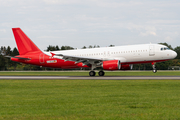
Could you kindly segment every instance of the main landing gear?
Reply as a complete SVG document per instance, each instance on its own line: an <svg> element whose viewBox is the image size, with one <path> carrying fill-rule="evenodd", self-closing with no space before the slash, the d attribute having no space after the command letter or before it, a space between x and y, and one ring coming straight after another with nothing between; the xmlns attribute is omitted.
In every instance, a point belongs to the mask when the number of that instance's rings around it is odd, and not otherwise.
<svg viewBox="0 0 180 120"><path fill-rule="evenodd" d="M96 74L97 73L93 70L96 68L96 64L92 64L91 69L90 73L89 71L89 76L95 76ZM105 72L102 70L98 72L99 77L100 76L104 76Z"/></svg>
<svg viewBox="0 0 180 120"><path fill-rule="evenodd" d="M95 76L96 74L96 72L92 70L92 71L89 72L90 77L91 76ZM105 72L101 70L101 71L98 72L99 76L104 76Z"/></svg>
<svg viewBox="0 0 180 120"><path fill-rule="evenodd" d="M155 63L152 63L153 73L156 73L157 71L156 66L155 68Z"/></svg>

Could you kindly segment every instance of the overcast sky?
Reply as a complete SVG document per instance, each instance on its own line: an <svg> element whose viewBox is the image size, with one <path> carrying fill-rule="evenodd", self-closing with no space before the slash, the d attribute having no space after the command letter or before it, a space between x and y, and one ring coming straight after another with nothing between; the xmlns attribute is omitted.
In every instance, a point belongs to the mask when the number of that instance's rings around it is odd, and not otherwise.
<svg viewBox="0 0 180 120"><path fill-rule="evenodd" d="M112 44L118 46L123 45L151 43L155 43L166 42L174 47L180 46L180 0L0 0L0 46L8 46L14 47L16 46L14 38L12 32L11 28L20 27L27 35L40 49L45 50L48 45L56 45L60 46L65 45L71 46L77 48L81 48L84 46L94 45L98 45L104 47L108 46Z"/></svg>

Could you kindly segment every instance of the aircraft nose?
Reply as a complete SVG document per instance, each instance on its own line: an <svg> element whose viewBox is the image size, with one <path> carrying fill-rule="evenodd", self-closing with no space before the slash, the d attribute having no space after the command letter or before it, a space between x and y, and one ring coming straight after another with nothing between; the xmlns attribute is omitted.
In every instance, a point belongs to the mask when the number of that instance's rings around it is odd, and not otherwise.
<svg viewBox="0 0 180 120"><path fill-rule="evenodd" d="M174 51L173 50L171 56L172 54L172 58L175 58L177 55L178 54Z"/></svg>

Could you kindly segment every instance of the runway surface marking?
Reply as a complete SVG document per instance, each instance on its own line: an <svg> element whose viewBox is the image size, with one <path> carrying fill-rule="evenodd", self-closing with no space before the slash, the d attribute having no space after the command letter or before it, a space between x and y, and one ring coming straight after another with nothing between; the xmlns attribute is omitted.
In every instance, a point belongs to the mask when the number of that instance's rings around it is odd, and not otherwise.
<svg viewBox="0 0 180 120"><path fill-rule="evenodd" d="M161 79L166 80L180 80L180 76L102 76L104 77L97 76L93 77L85 76L0 76L1 81L2 80L6 80L10 79L15 80L28 80L26 79L33 80L37 80L35 79L39 80L46 79L46 80L48 79L52 80L50 79L57 79L62 80L60 79L79 80L163 80Z"/></svg>

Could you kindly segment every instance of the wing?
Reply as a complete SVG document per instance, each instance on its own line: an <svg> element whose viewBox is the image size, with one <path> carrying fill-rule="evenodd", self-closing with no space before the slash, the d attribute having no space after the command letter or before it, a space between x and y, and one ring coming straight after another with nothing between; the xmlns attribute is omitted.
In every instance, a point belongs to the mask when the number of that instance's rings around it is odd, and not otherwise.
<svg viewBox="0 0 180 120"><path fill-rule="evenodd" d="M66 61L75 61L77 63L81 62L86 65L91 64L97 64L102 62L103 61L105 60L97 58L92 58L77 56L72 56L68 55L58 54L50 53L55 56L59 56L63 58L61 59L64 59Z"/></svg>
<svg viewBox="0 0 180 120"><path fill-rule="evenodd" d="M54 55L54 57L59 56L57 57L62 57L58 59L62 59L66 61L74 61L76 63L80 63L81 62L85 65L90 65L88 64L99 66L97 65L102 65L103 61L114 60L120 60L122 62L126 62L126 59L123 57L109 58L94 58L96 57L92 58L94 57L89 57L75 56L61 54L57 54L50 52L52 54L52 58Z"/></svg>

